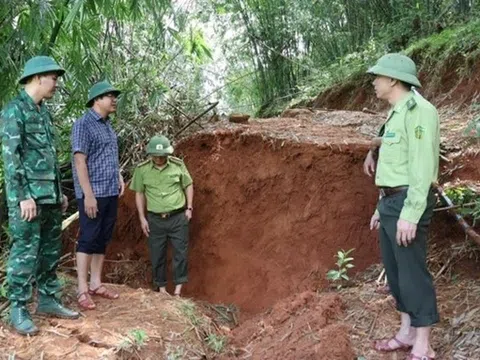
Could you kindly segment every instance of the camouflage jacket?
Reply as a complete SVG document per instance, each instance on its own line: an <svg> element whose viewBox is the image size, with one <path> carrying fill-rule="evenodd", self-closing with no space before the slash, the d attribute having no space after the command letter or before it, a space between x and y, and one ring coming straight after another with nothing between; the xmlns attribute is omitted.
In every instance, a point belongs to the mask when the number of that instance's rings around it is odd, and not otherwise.
<svg viewBox="0 0 480 360"><path fill-rule="evenodd" d="M31 198L38 204L60 204L62 200L60 184L60 175L55 143L54 129L51 116L43 102L39 109L32 99L24 90L4 108L1 115L1 127L2 151L6 188L6 193L9 207L18 206L19 202Z"/></svg>

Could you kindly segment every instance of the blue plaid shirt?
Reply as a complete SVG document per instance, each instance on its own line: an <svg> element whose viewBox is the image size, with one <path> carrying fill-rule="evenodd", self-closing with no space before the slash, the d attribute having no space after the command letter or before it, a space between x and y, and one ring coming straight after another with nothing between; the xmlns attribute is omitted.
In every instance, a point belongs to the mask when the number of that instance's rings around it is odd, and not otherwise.
<svg viewBox="0 0 480 360"><path fill-rule="evenodd" d="M104 119L91 108L85 115L76 120L73 126L71 143L73 154L80 152L87 156L87 165L90 182L95 197L102 197L117 196L119 193L119 162L117 138L108 118ZM81 199L84 195L79 182L73 158L72 164L75 193L77 199Z"/></svg>

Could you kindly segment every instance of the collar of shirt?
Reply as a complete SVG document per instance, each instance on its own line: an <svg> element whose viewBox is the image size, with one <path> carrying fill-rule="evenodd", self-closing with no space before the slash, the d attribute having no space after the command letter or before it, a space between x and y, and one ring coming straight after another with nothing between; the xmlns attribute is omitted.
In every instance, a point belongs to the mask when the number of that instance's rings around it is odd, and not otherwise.
<svg viewBox="0 0 480 360"><path fill-rule="evenodd" d="M107 115L107 118L104 118L99 114L92 108L90 108L89 113L92 118L97 121L109 122L110 119Z"/></svg>
<svg viewBox="0 0 480 360"><path fill-rule="evenodd" d="M397 112L397 113L401 112L406 105L409 100L414 96L414 92L410 91L399 101L395 105L392 110L393 112Z"/></svg>
<svg viewBox="0 0 480 360"><path fill-rule="evenodd" d="M394 112L399 113L401 112L406 105L409 100L414 96L414 92L410 91L398 102L394 106L389 112L387 117L387 121L390 119Z"/></svg>
<svg viewBox="0 0 480 360"><path fill-rule="evenodd" d="M33 111L41 112L45 110L45 106L42 100L37 107L37 105L29 94L23 89L20 93L20 97L23 102L28 106L30 110L35 110Z"/></svg>
<svg viewBox="0 0 480 360"><path fill-rule="evenodd" d="M150 159L150 168L152 169L156 169L160 171L164 170L170 163L170 160L168 156L165 164L161 166L156 165L153 161L154 160Z"/></svg>

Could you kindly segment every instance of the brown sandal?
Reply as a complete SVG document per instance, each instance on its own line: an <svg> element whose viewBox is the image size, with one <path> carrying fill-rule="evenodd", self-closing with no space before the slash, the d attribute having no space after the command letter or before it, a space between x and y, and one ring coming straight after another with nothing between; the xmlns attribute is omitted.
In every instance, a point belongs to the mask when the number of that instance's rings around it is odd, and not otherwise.
<svg viewBox="0 0 480 360"><path fill-rule="evenodd" d="M103 285L101 285L95 289L89 289L88 292L90 295L95 296L99 296L107 299L114 300L119 298L119 294L113 291L109 290L102 284ZM105 289L101 292L99 292L100 289Z"/></svg>
<svg viewBox="0 0 480 360"><path fill-rule="evenodd" d="M80 308L84 310L94 310L96 307L95 303L92 301L90 297L88 292L83 292L77 295L77 301ZM82 298L83 296L83 300L81 300Z"/></svg>
<svg viewBox="0 0 480 360"><path fill-rule="evenodd" d="M410 350L413 346L402 342L396 338L396 336L392 337L394 338L387 339L375 340L373 346L376 351L382 352L386 352L403 351ZM398 347L393 347L389 346L390 341L393 341L397 343Z"/></svg>

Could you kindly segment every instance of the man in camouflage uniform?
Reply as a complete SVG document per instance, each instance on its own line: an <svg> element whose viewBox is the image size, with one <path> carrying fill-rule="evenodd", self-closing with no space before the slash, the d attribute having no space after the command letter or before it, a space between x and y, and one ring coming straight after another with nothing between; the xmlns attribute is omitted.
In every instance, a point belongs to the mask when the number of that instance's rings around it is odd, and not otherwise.
<svg viewBox="0 0 480 360"><path fill-rule="evenodd" d="M4 167L10 231L12 242L7 268L7 277L11 307L10 319L17 332L23 335L32 335L37 333L38 329L33 322L26 305L32 294L32 279L36 281L39 296L36 314L50 315L65 318L78 318L79 314L64 307L58 302L55 295L61 288L56 272L61 250L61 234L62 212L66 210L68 203L66 196L62 194L60 174L55 145L54 125L43 100L52 98L55 92L57 78L65 72L53 59L45 56L38 56L27 61L20 83L25 85L25 89L3 109L1 118L2 140L2 152Z"/></svg>

